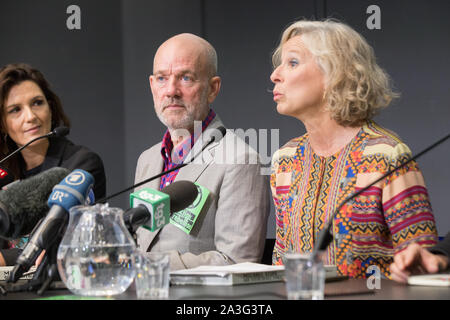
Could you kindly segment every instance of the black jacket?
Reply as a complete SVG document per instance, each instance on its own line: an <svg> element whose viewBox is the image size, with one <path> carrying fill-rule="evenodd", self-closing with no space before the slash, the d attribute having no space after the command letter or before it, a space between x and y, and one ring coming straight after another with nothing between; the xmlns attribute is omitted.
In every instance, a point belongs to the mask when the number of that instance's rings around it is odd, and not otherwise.
<svg viewBox="0 0 450 320"><path fill-rule="evenodd" d="M106 179L102 159L95 153L85 147L73 144L71 141L63 137L50 139L50 144L44 161L41 168L40 173L54 167L61 167L66 168L69 170L82 169L92 174L95 180L94 187L95 200L105 197L106 193Z"/></svg>

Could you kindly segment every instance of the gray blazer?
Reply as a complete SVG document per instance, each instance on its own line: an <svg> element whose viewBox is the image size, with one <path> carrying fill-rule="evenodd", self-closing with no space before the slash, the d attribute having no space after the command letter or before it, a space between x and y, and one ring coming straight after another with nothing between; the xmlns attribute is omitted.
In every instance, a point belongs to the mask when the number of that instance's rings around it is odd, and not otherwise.
<svg viewBox="0 0 450 320"><path fill-rule="evenodd" d="M224 138L211 144L190 164L179 170L175 181L186 180L198 183L210 191L208 200L189 235L170 223L154 233L142 227L137 230L138 245L141 251L170 251L171 270L191 268L201 265L223 265L247 261L260 262L263 252L266 235L267 221L270 209L270 198L268 177L261 174L259 156L252 148L228 129ZM138 159L135 177L135 184L163 171L163 163L160 143L143 152ZM187 156L185 163L200 151L202 147L217 130L212 130L224 125L217 115ZM147 187L158 189L160 184L159 178L136 189Z"/></svg>

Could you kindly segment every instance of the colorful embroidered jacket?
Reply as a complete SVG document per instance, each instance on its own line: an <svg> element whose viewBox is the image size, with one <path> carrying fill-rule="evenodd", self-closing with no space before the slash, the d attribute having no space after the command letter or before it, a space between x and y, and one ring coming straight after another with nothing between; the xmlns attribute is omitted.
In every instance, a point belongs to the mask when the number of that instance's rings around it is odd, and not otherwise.
<svg viewBox="0 0 450 320"><path fill-rule="evenodd" d="M273 264L282 264L283 254L288 251L303 252L311 251L320 231L341 202L351 194L363 188L391 169L407 160L411 155L409 148L392 133L372 122L367 122L352 141L338 153L328 157L322 157L315 154L309 145L308 134L291 140L274 154L272 161L271 188L276 212L276 240L273 255ZM403 250L409 243L416 242L424 246L431 246L437 243L437 233L427 191L423 177L416 163L414 161L381 181L342 207L333 220L334 241L329 246L326 253L326 264L336 265L341 274L353 277L367 277L366 270L370 265L376 265L385 276L390 277L389 265L393 262L393 254Z"/></svg>

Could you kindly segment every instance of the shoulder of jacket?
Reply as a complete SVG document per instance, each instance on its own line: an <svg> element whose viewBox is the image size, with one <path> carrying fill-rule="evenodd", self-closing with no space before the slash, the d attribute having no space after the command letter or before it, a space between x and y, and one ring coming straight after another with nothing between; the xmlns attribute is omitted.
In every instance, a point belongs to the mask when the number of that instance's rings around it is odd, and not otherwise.
<svg viewBox="0 0 450 320"><path fill-rule="evenodd" d="M396 133L390 130L384 128L372 121L363 126L363 131L368 134L367 140L363 155L368 156L377 154L382 155L386 157L391 159L395 159L403 155L411 155L411 151L409 147L404 143Z"/></svg>
<svg viewBox="0 0 450 320"><path fill-rule="evenodd" d="M283 159L290 158L294 157L296 151L299 145L300 144L304 143L306 140L306 135L302 135L302 136L294 138L290 140L274 153L272 157L272 165L276 164L278 162Z"/></svg>

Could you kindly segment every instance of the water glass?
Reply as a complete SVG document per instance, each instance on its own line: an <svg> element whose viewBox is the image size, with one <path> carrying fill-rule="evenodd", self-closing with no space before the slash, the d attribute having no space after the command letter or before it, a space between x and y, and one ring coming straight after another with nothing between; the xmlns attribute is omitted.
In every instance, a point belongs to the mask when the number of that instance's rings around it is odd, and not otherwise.
<svg viewBox="0 0 450 320"><path fill-rule="evenodd" d="M319 258L313 260L311 254L297 253L286 253L283 259L283 262L285 266L286 286L287 294L289 300L323 300L324 296L325 273L323 265Z"/></svg>
<svg viewBox="0 0 450 320"><path fill-rule="evenodd" d="M168 299L169 293L169 284L170 280L169 276L170 262L169 253L161 252L157 252L143 253L139 251L135 251L133 255L133 263L135 270L135 283L137 298L140 299Z"/></svg>

